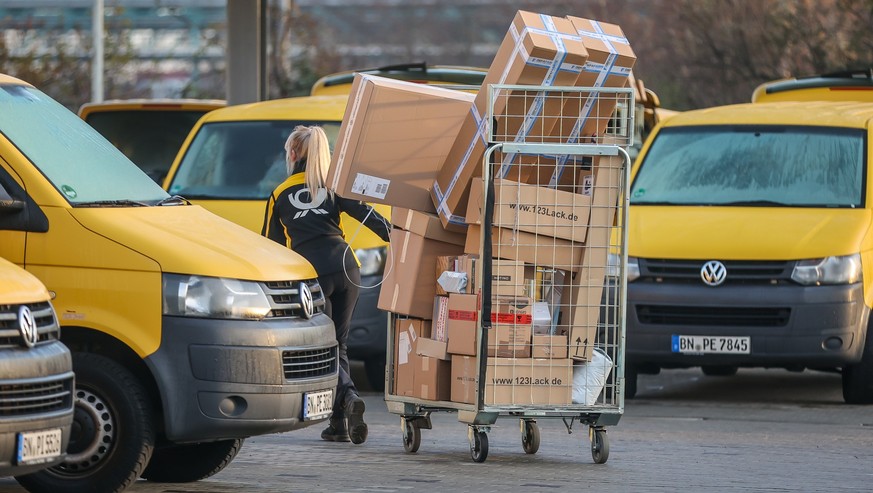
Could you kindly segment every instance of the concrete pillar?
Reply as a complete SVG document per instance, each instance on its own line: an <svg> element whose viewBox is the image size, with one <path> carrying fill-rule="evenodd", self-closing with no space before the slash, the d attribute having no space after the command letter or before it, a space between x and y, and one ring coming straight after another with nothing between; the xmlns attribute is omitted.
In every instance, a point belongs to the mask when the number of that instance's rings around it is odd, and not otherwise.
<svg viewBox="0 0 873 493"><path fill-rule="evenodd" d="M226 98L229 104L238 104L259 101L265 99L267 91L266 56L266 12L267 0L227 0L228 45L226 51Z"/></svg>

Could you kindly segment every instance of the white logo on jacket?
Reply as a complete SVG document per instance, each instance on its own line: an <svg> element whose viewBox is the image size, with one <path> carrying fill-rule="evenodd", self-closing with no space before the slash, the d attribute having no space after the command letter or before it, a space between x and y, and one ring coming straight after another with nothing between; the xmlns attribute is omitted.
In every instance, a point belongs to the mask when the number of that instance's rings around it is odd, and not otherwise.
<svg viewBox="0 0 873 493"><path fill-rule="evenodd" d="M293 219L297 219L306 216L309 211L311 211L316 214L328 214L326 210L319 208L324 202L327 197L327 193L326 189L320 189L312 203L303 202L301 199L302 194L310 194L308 188L302 188L295 193L288 195L289 200L293 207L300 209L294 216Z"/></svg>

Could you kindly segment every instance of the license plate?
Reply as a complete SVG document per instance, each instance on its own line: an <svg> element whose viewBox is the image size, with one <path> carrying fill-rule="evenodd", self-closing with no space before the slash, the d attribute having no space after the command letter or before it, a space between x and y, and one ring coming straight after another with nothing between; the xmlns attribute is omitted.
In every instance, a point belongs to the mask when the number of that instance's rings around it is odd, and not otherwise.
<svg viewBox="0 0 873 493"><path fill-rule="evenodd" d="M750 337L707 336L672 335L672 352L677 353L706 354L750 354Z"/></svg>
<svg viewBox="0 0 873 493"><path fill-rule="evenodd" d="M305 393L304 397L303 416L304 420L313 420L327 417L332 412L333 404L333 389L330 389L321 391Z"/></svg>
<svg viewBox="0 0 873 493"><path fill-rule="evenodd" d="M46 462L61 455L62 433L60 428L30 432L21 432L17 434L17 464L36 464Z"/></svg>

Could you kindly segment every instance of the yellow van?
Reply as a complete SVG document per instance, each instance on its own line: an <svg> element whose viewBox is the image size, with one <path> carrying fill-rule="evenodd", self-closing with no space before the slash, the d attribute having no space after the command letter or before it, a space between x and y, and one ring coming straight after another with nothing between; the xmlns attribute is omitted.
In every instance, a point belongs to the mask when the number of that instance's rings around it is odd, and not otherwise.
<svg viewBox="0 0 873 493"><path fill-rule="evenodd" d="M26 475L62 463L69 442L73 413L73 398L74 380L70 351L60 341L60 331L48 291L32 274L0 258L0 401L2 408L0 415L0 477ZM17 209L21 205L0 191L0 217Z"/></svg>
<svg viewBox="0 0 873 493"><path fill-rule="evenodd" d="M840 371L845 402L873 404L873 334L870 330L873 287L873 181L871 177L873 102L788 102L754 103L689 111L675 115L658 126L644 146L632 170L628 231L627 340L626 397L635 396L637 373L656 373L663 368L701 367L706 375L733 375L739 366Z"/></svg>
<svg viewBox="0 0 873 493"><path fill-rule="evenodd" d="M285 177L284 141L296 125L317 125L323 127L333 147L341 125L354 74L350 71L323 77L313 86L313 96L273 100L223 108L208 113L197 123L184 143L163 185L169 193L182 196L225 218L259 233L264 220L266 201L270 194ZM375 287L361 290L353 316L348 343L349 358L363 361L368 380L373 389L382 390L384 385L387 336L387 314L377 308L380 284L386 259L386 243L349 216L343 214L343 226L346 236L361 264L362 285ZM378 68L362 72L405 80L445 84L480 84L486 73L485 69L465 67L430 67L414 64ZM388 217L391 208L376 204L377 211Z"/></svg>
<svg viewBox="0 0 873 493"><path fill-rule="evenodd" d="M31 491L74 492L120 491L140 477L159 482L191 482L218 472L234 458L246 436L292 430L328 419L337 378L336 343L332 321L322 313L323 302L313 266L291 251L166 192L81 119L26 82L0 75L0 185L18 204L17 210L0 215L0 256L32 272L50 290L76 374L74 433L62 464L23 478Z"/></svg>

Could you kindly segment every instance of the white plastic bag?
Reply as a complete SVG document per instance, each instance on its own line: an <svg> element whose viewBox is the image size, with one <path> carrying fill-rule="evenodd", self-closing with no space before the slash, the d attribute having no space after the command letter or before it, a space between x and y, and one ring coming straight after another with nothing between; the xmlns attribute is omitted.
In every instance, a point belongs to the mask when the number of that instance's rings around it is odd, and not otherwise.
<svg viewBox="0 0 873 493"><path fill-rule="evenodd" d="M594 348L591 361L587 362L575 362L573 369L573 383L572 402L576 404L594 405L605 385L613 365L611 358L600 348Z"/></svg>

